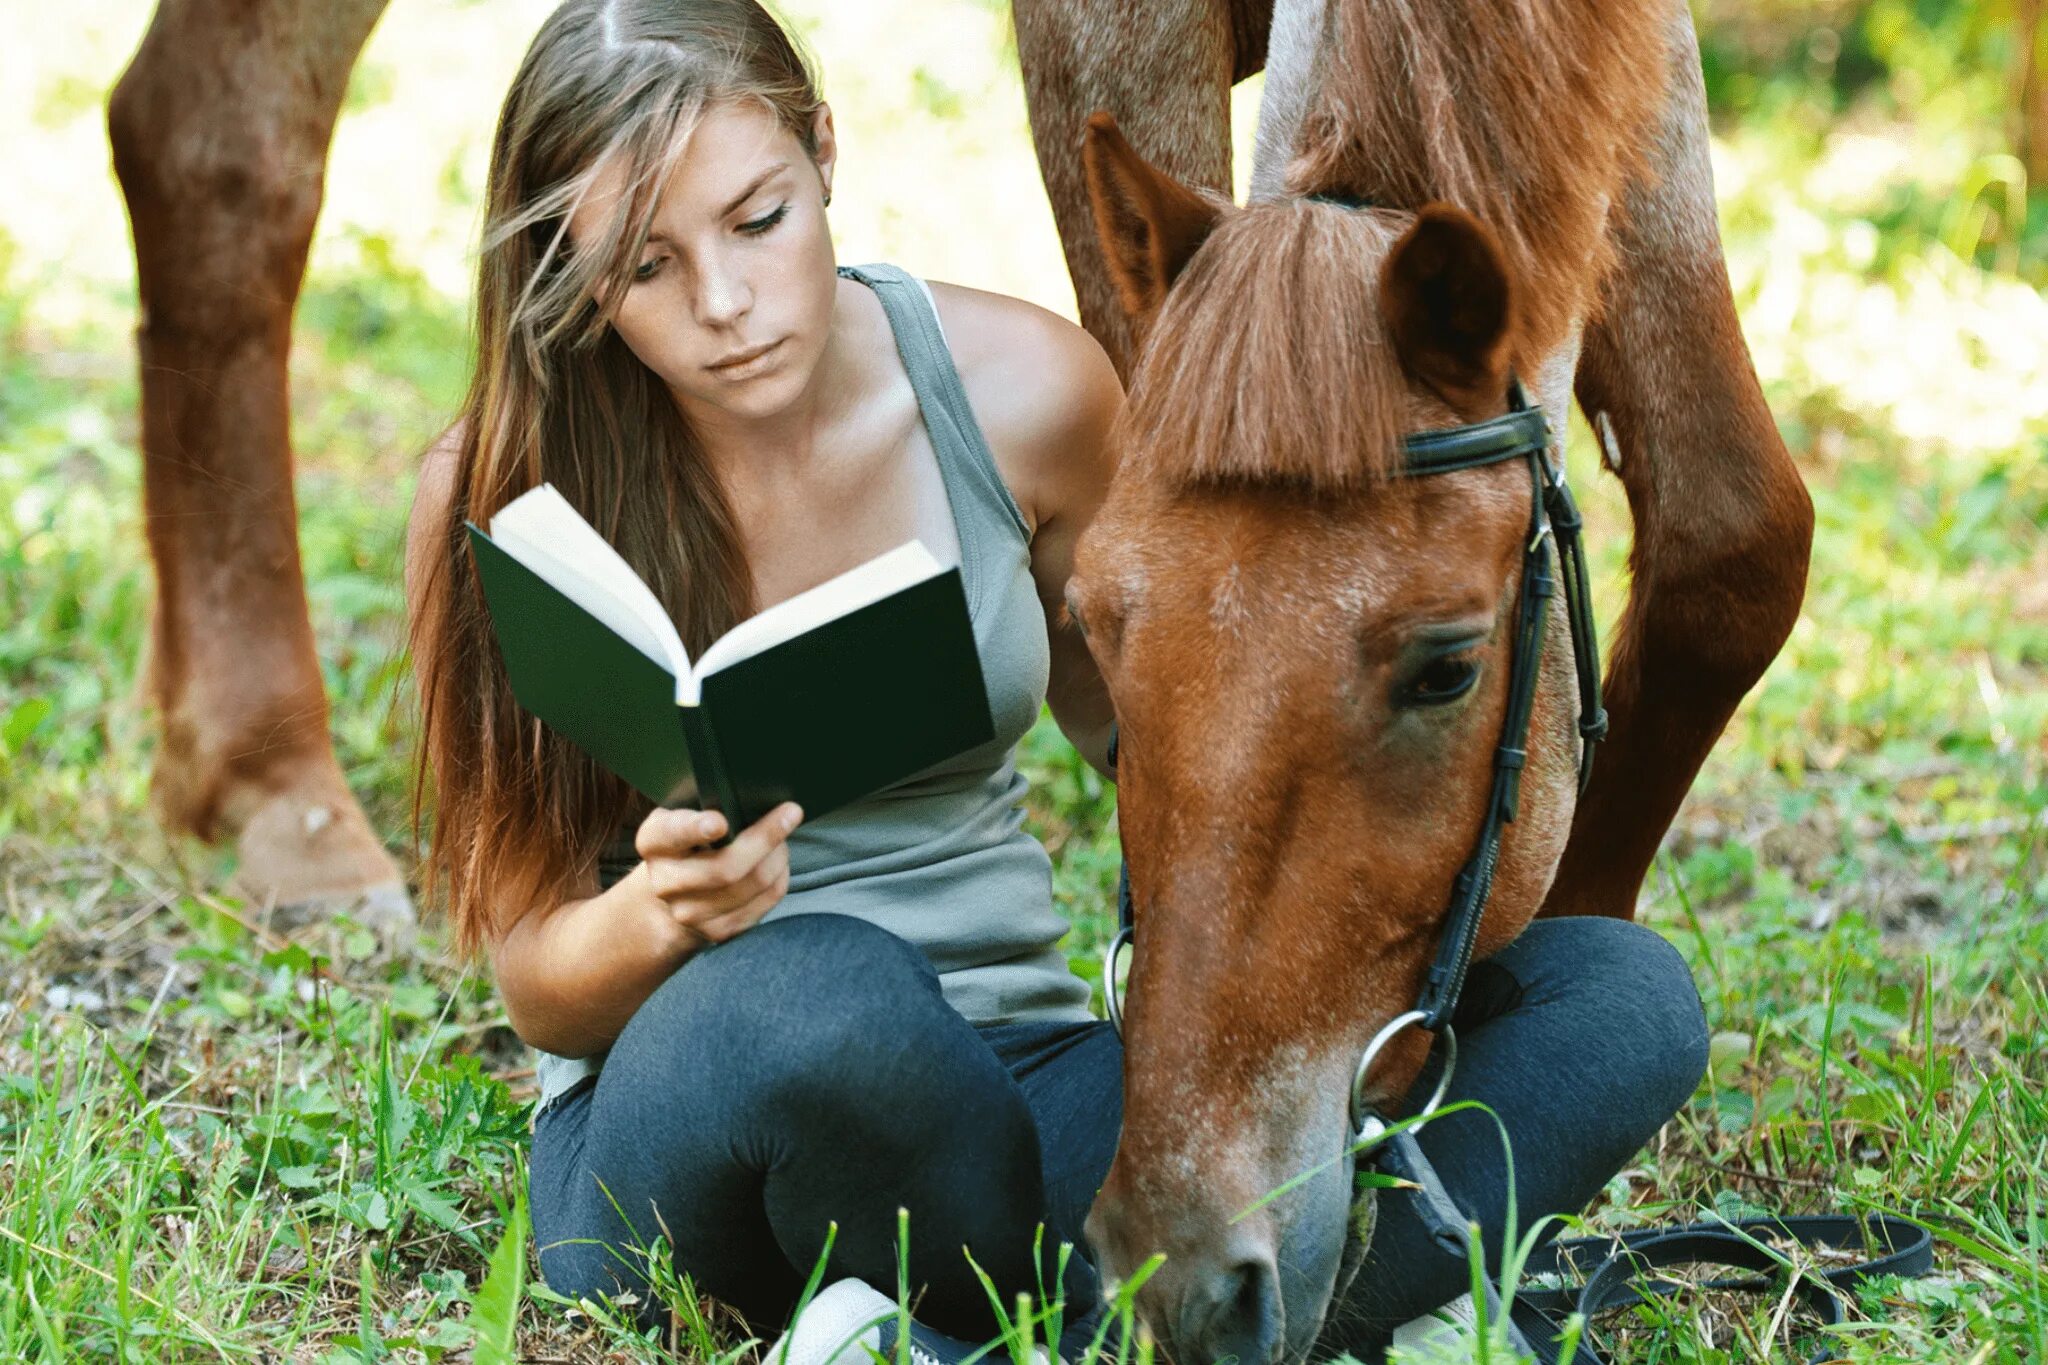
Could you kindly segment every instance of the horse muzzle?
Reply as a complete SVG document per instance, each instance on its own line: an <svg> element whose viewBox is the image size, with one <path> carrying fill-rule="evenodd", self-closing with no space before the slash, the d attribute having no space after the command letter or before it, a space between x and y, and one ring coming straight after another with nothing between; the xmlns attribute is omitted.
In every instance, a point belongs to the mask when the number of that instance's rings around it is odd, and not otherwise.
<svg viewBox="0 0 2048 1365"><path fill-rule="evenodd" d="M1320 1331L1345 1253L1351 1221L1349 1162L1340 1162L1274 1202L1233 1222L1242 1208L1180 1206L1161 1219L1119 1197L1113 1171L1087 1221L1085 1231L1107 1286L1134 1275L1153 1252L1165 1252L1165 1262L1139 1287L1133 1305L1175 1365L1275 1365L1304 1358Z"/></svg>

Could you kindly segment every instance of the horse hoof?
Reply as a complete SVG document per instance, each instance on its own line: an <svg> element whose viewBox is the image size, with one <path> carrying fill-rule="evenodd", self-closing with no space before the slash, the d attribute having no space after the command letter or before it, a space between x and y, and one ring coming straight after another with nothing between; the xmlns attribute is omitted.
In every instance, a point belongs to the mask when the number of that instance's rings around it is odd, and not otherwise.
<svg viewBox="0 0 2048 1365"><path fill-rule="evenodd" d="M253 906L266 910L273 925L285 930L343 913L389 942L410 941L419 921L400 872L351 795L323 793L316 788L312 793L288 790L270 795L252 813L238 834L238 864L231 888Z"/></svg>
<svg viewBox="0 0 2048 1365"><path fill-rule="evenodd" d="M291 937L303 930L315 930L343 917L372 933L384 951L396 956L410 952L418 942L418 917L410 892L402 881L392 880L355 892L341 892L318 895L273 906L267 921L272 930Z"/></svg>

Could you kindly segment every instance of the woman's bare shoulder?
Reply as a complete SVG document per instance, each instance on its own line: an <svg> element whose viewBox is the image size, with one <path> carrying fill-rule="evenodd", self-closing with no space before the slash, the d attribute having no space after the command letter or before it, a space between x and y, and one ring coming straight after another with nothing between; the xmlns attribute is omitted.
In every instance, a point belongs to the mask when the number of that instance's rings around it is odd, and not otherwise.
<svg viewBox="0 0 2048 1365"><path fill-rule="evenodd" d="M1100 447L1123 398L1122 385L1107 354L1093 336L1073 321L1027 300L961 285L930 281L947 342L972 407L1008 487L1034 528L1084 491L1073 486L1107 480Z"/></svg>

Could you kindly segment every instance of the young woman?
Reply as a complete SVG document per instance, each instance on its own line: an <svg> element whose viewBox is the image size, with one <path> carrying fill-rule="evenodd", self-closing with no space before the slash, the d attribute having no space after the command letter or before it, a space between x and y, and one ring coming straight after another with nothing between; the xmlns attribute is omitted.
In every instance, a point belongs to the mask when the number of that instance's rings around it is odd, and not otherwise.
<svg viewBox="0 0 2048 1365"><path fill-rule="evenodd" d="M829 1234L831 1301L858 1316L895 1292L897 1210L909 1210L909 1264L921 1327L979 1342L994 1334L986 1294L960 1249L969 1248L1005 1300L1053 1282L1053 1248L1077 1244L1063 1288L1077 1311L1100 1297L1080 1228L1113 1153L1120 1121L1120 1044L1061 955L1047 853L1022 827L1015 747L1044 702L1086 761L1103 770L1113 713L1085 644L1057 618L1074 543L1105 493L1120 387L1109 361L1085 331L1031 304L878 266L837 267L826 218L837 153L832 118L806 60L756 0L568 0L540 29L505 99L491 158L476 304L477 366L459 420L426 457L409 531L407 589L424 727L415 820L434 786L428 881L442 881L459 951L488 953L511 1023L539 1053L530 1201L544 1278L566 1295L637 1292L642 1316L655 1316L642 1248L666 1237L676 1269L768 1336L784 1323ZM987 744L812 823L785 805L718 850L721 816L649 805L516 706L491 636L462 528L544 480L555 485L653 587L694 652L739 620L915 536L962 571L997 735ZM1698 1003L1682 962L1655 934L1610 922L1542 923L1496 960L1493 1018L1461 1021L1470 1087L1509 1117L1544 1108L1543 1066L1571 1064L1594 1036L1612 1103L1599 1115L1581 1091L1572 1150L1519 1162L1523 1211L1579 1207L1690 1092L1705 1058ZM1388 1326L1457 1294L1463 1268L1430 1256L1390 1208L1360 1283L1374 1282L1371 1323ZM1498 1154L1433 1148L1447 1181L1499 1226Z"/></svg>

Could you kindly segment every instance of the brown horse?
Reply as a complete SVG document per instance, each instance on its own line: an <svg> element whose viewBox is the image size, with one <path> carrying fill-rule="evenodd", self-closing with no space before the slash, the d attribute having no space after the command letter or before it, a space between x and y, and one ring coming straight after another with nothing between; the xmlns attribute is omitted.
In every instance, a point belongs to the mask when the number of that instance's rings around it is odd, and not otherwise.
<svg viewBox="0 0 2048 1365"><path fill-rule="evenodd" d="M1545 635L1518 818L1507 830L1477 951L1502 946L1537 912L1629 915L1650 857L1713 739L1782 643L1803 597L1812 507L1764 407L1733 312L1715 221L1697 50L1682 2L1282 0L1262 41L1260 5L1163 0L1139 23L1112 0L1016 0L1034 126L1086 319L1124 358L1131 385L1112 493L1079 546L1069 601L1111 686L1122 731L1119 808L1139 927L1127 1007L1124 1136L1088 1228L1111 1278L1165 1250L1139 1307L1178 1359L1261 1361L1311 1352L1338 1285L1351 1183L1346 1162L1240 1220L1258 1196L1346 1148L1351 1080L1367 1040L1415 1000L1485 808L1503 713L1532 488L1519 463L1401 479L1401 435L1494 418L1520 376L1560 430L1574 387L1627 491L1635 521L1632 591L1607 680L1613 728L1585 797L1577 800L1577 698L1561 601ZM1223 197L1229 141L1219 122L1229 80L1271 49L1250 206ZM1369 1073L1370 1098L1397 1104L1425 1059L1428 1035L1408 1029ZM1186 183L1142 158L1096 105L1165 133L1155 156L1195 164ZM1367 209L1306 200L1311 192L1370 200Z"/></svg>
<svg viewBox="0 0 2048 1365"><path fill-rule="evenodd" d="M330 745L328 707L309 618L298 551L286 376L292 316L320 203L327 148L352 65L387 0L287 0L255 6L218 0L162 0L138 52L109 98L108 125L115 169L128 205L137 259L145 514L157 585L144 686L158 707L161 732L151 784L152 803L169 830L238 843L237 887L256 901L348 904L363 920L403 932L414 916L401 875L349 789Z"/></svg>

